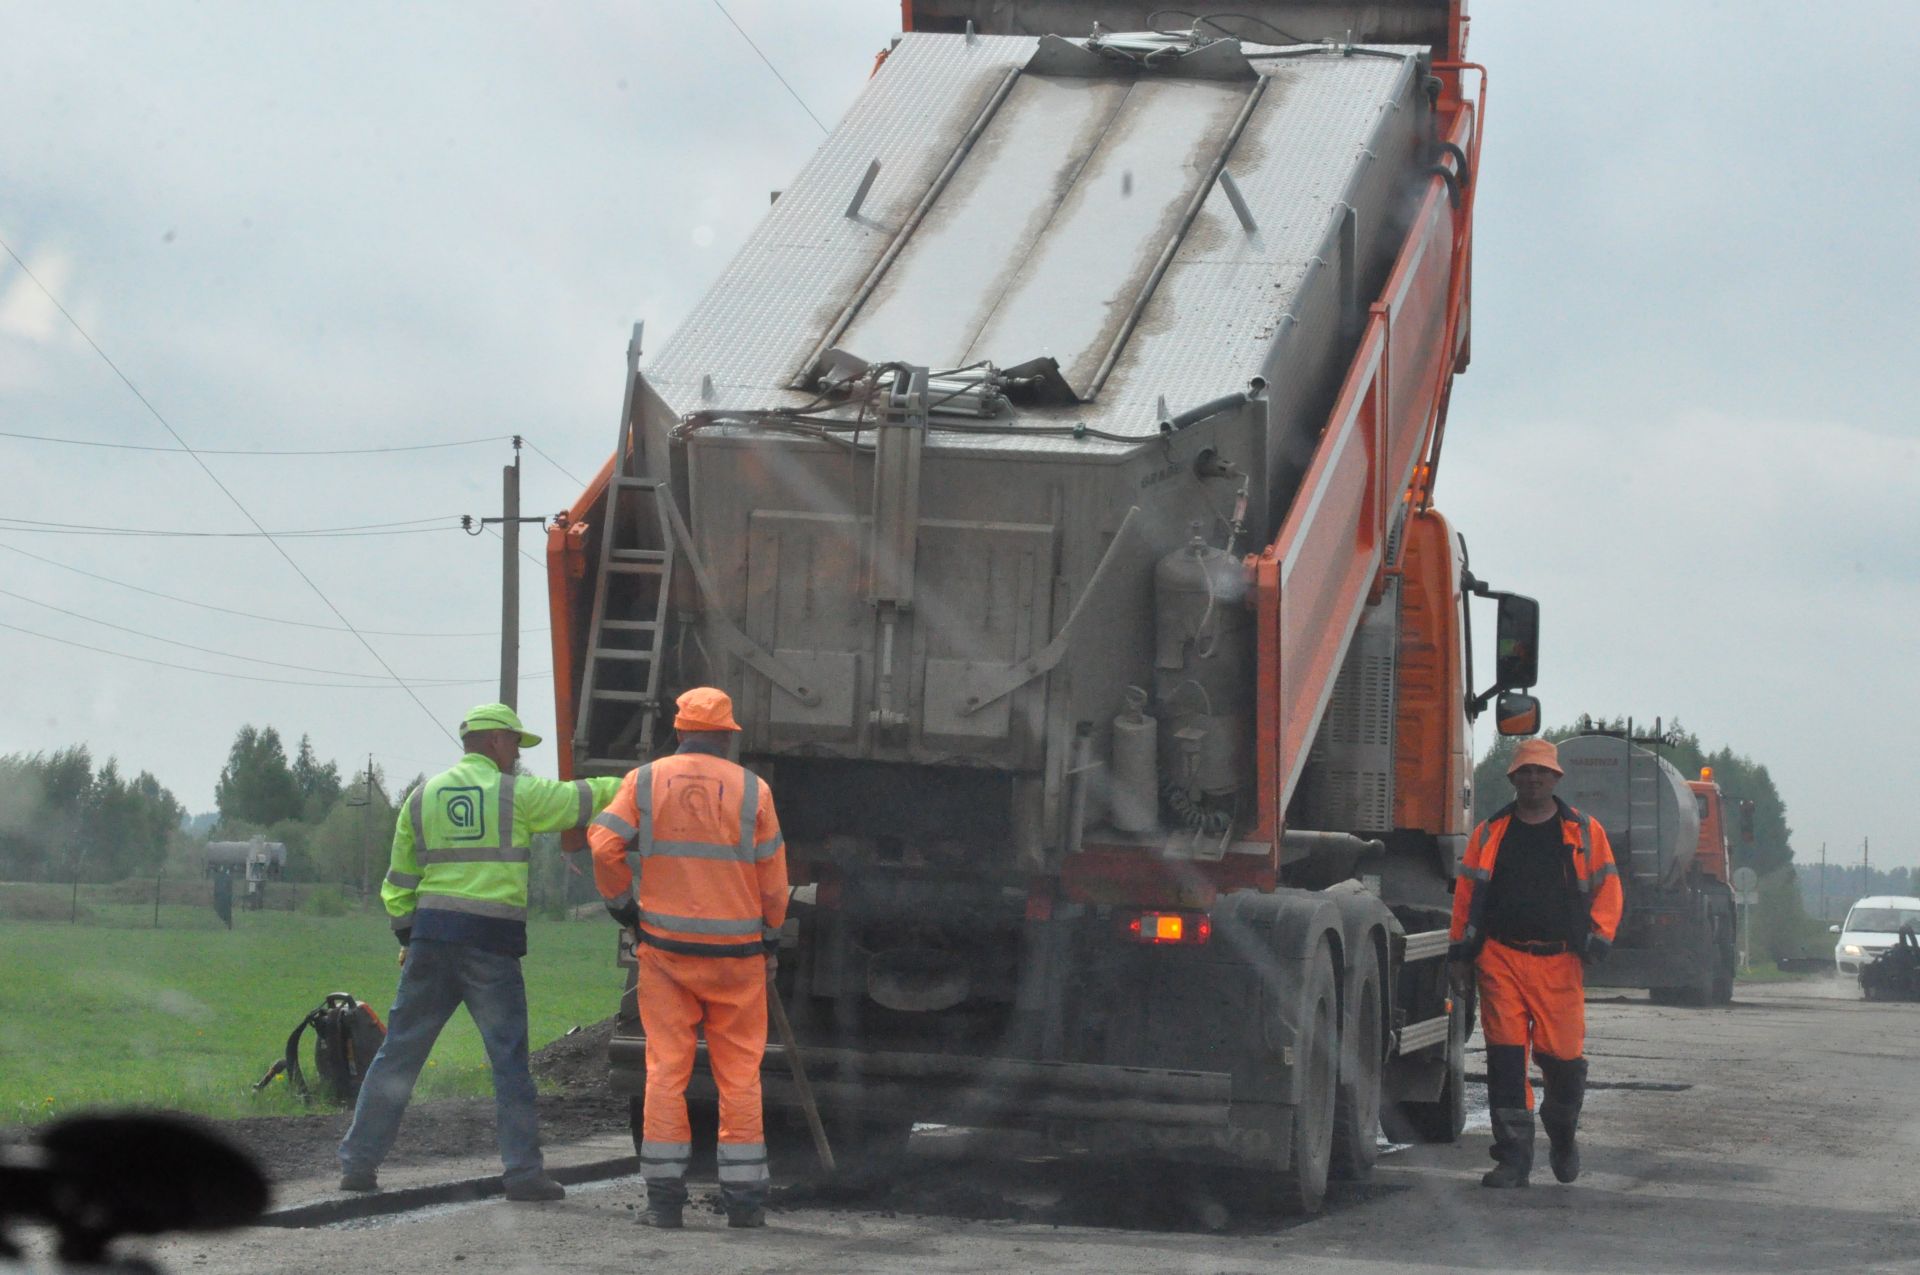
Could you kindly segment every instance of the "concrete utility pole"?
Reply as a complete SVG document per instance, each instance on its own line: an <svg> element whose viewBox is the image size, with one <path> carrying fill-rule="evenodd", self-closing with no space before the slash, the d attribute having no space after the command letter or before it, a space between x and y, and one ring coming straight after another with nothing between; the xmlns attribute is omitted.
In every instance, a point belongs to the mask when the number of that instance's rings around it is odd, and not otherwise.
<svg viewBox="0 0 1920 1275"><path fill-rule="evenodd" d="M518 663L519 573L520 439L514 436L514 459L510 465L503 467L503 542L500 701L517 710Z"/></svg>
<svg viewBox="0 0 1920 1275"><path fill-rule="evenodd" d="M1871 894L1869 851L1869 838L1863 836L1862 855L1862 878L1861 895L1864 897Z"/></svg>
<svg viewBox="0 0 1920 1275"><path fill-rule="evenodd" d="M517 709L519 606L519 527L522 522L545 523L542 517L522 517L520 513L520 452L523 439L517 434L512 437L514 456L513 463L503 468L503 495L502 516L477 518L462 516L462 526L476 536L488 525L500 524L503 543L500 702Z"/></svg>
<svg viewBox="0 0 1920 1275"><path fill-rule="evenodd" d="M1828 921L1826 884L1827 845L1823 840L1821 848L1819 883L1820 906L1819 916L1822 921Z"/></svg>

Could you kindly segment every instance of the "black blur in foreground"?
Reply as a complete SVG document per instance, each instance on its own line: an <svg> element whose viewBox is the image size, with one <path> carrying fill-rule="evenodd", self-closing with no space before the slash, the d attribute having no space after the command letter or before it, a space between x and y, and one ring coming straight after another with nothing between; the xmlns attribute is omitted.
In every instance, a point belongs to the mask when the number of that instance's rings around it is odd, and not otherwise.
<svg viewBox="0 0 1920 1275"><path fill-rule="evenodd" d="M165 1114L80 1115L46 1126L28 1143L0 1147L0 1262L21 1256L7 1229L18 1223L42 1224L55 1230L61 1263L92 1264L107 1262L111 1244L121 1237L179 1231L213 1231L244 1225L260 1217L270 1201L266 1178L247 1155L197 1121ZM152 1269L140 1263L124 1269Z"/></svg>

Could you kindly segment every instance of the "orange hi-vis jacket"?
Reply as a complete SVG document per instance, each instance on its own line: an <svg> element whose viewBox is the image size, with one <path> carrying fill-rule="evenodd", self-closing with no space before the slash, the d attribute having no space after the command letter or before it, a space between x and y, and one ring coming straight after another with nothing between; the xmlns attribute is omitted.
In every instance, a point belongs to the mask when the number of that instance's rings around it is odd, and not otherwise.
<svg viewBox="0 0 1920 1275"><path fill-rule="evenodd" d="M720 957L758 954L777 937L788 907L788 882L784 846L769 788L754 773L724 758L690 750L663 758L628 773L611 803L587 829L597 887L611 908L633 895L638 866L639 941L675 953Z"/></svg>
<svg viewBox="0 0 1920 1275"><path fill-rule="evenodd" d="M1556 798L1563 842L1570 849L1576 885L1592 932L1610 946L1614 938L1623 911L1623 894L1607 833L1599 822ZM1511 804L1473 829L1454 889L1450 935L1452 956L1469 960L1478 954L1486 939L1484 919L1487 886L1492 878L1500 848L1515 813ZM1574 932L1568 935L1570 949L1577 953L1587 935Z"/></svg>

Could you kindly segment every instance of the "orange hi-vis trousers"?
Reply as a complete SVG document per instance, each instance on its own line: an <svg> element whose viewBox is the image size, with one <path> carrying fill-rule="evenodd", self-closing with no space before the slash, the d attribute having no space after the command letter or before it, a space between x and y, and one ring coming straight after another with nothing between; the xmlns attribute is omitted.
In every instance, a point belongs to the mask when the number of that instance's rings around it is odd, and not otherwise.
<svg viewBox="0 0 1920 1275"><path fill-rule="evenodd" d="M710 1066L719 1094L718 1174L723 1193L752 1195L764 1193L770 1183L763 1127L761 1076L768 1026L766 963L763 956L708 957L670 953L643 943L638 949L637 1000L645 1038L645 1080L642 1174L647 1181L684 1181L691 1155L691 1130L685 1093L696 1057L696 1030L704 1028Z"/></svg>
<svg viewBox="0 0 1920 1275"><path fill-rule="evenodd" d="M1488 1057L1489 1106L1496 1108L1533 1108L1533 1094L1527 1066L1529 1046L1549 1070L1553 1062L1571 1062L1582 1057L1584 1048L1584 970L1580 957L1572 953L1533 955L1488 939L1476 959L1480 1012Z"/></svg>

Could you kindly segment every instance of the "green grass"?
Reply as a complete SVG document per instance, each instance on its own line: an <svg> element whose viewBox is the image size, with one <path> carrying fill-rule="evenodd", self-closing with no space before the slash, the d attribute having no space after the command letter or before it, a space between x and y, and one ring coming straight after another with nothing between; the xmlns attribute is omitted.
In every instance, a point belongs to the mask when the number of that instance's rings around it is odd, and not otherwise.
<svg viewBox="0 0 1920 1275"><path fill-rule="evenodd" d="M1755 965L1739 972L1735 981L1742 983L1782 983L1829 979L1834 975L1831 968L1819 971L1792 972L1779 970L1775 965Z"/></svg>
<svg viewBox="0 0 1920 1275"><path fill-rule="evenodd" d="M334 918L283 912L235 912L233 930L196 928L202 917L183 914L174 927L163 903L160 929L151 928L153 909L99 904L91 924L0 920L0 1126L36 1122L85 1106L140 1104L221 1116L289 1113L305 1109L279 1082L257 1097L250 1087L281 1054L289 1031L329 991L346 991L371 1002L384 1020L397 985L396 951L384 914L370 911ZM536 922L530 925L526 976L534 1048L614 1012L623 973L613 964L614 930L609 924ZM486 1093L489 1087L484 1048L464 1011L443 1032L416 1094L421 1098ZM311 1073L311 1034L303 1058Z"/></svg>

